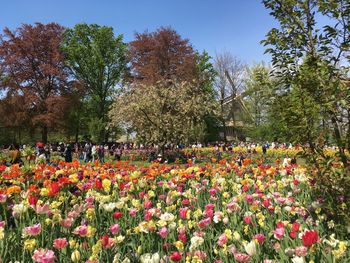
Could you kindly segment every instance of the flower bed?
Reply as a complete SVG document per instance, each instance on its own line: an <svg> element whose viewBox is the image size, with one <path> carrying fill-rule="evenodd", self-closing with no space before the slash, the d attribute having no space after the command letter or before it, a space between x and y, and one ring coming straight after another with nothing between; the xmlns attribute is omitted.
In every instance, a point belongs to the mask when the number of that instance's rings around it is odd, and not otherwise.
<svg viewBox="0 0 350 263"><path fill-rule="evenodd" d="M29 167L0 167L1 188L0 193L1 218L0 223L0 258L5 262L13 261L32 262L221 262L333 262L345 262L350 259L348 243L333 234L332 223L322 218L318 204L311 199L309 179L305 169L297 166L284 168L260 164L247 159L241 167L232 162L223 161L197 166L187 166L153 164L148 167L139 167L123 162L102 165L98 163L82 165L76 161L70 164L61 162L54 166L41 164ZM311 217L310 209L314 210L317 217Z"/></svg>

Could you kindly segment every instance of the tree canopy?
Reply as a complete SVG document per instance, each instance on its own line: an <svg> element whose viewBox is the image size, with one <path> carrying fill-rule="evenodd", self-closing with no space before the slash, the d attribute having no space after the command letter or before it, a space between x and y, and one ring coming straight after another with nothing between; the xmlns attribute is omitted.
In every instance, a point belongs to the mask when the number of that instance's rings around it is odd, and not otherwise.
<svg viewBox="0 0 350 263"><path fill-rule="evenodd" d="M112 96L117 92L118 84L122 81L126 68L126 59L127 45L123 42L122 35L115 36L112 27L101 26L94 24L90 25L86 24L77 24L74 28L65 30L63 37L62 49L65 55L66 62L76 78L83 83L85 88L87 97L93 110L90 111L90 119L99 123L99 135L98 139L104 142L107 138L106 128L108 121L108 111L112 100Z"/></svg>
<svg viewBox="0 0 350 263"><path fill-rule="evenodd" d="M163 27L154 32L135 33L135 39L129 43L129 57L132 69L132 76L136 82L147 84L154 84L158 81L167 80L171 79L177 81L185 81L189 82L194 79L196 66L195 59L195 52L188 39L183 39L176 31L170 28L163 28Z"/></svg>
<svg viewBox="0 0 350 263"><path fill-rule="evenodd" d="M276 90L275 94L282 102L289 97L291 102L288 109L296 115L287 114L291 117L298 117L299 125L295 124L295 118L284 117L291 133L301 135L294 138L310 144L312 150L320 153L325 143L324 137L331 131L330 135L338 147L341 160L345 167L349 165L345 150L350 150L350 91L347 85L350 53L350 5L348 1L340 0L331 1L297 0L280 1L276 0L264 0L263 2L267 8L271 10L271 14L279 22L280 26L269 31L263 43L268 46L267 52L271 54L274 68L274 74L280 79L280 84ZM319 16L327 17L330 22L326 25L320 28L317 22Z"/></svg>
<svg viewBox="0 0 350 263"><path fill-rule="evenodd" d="M197 93L195 89L191 84L184 82L175 82L169 81L165 83L159 82L154 85L143 85L139 87L125 90L117 99L110 113L112 121L119 123L120 122L130 126L136 133L141 142L152 144L153 143L162 147L168 143L173 143L188 142L194 125L202 119L213 110L213 101L204 93Z"/></svg>
<svg viewBox="0 0 350 263"><path fill-rule="evenodd" d="M0 38L0 72L2 72L2 77L0 80L0 89L6 92L7 100L10 102L22 103L14 111L17 116L22 108L22 113L20 118L15 118L17 122L12 119L13 123L22 127L30 121L32 125L41 127L42 131L42 140L47 142L47 136L48 128L53 128L60 125L65 113L68 108L69 101L68 97L72 87L70 79L70 75L64 62L63 55L60 49L63 27L55 23L43 24L37 23L34 25L25 24L13 31L5 27L3 35Z"/></svg>

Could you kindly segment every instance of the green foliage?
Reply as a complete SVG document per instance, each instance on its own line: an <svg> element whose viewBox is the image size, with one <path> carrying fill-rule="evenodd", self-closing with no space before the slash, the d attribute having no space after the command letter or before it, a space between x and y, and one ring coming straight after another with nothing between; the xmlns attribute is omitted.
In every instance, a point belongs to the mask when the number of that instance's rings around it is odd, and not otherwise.
<svg viewBox="0 0 350 263"><path fill-rule="evenodd" d="M62 45L62 49L66 56L67 63L73 72L76 78L82 82L86 90L87 100L89 100L94 110L90 112L90 116L101 120L100 126L90 124L95 127L93 130L98 129L99 136L98 137L99 140L106 140L106 126L108 122L108 113L111 103L112 97L117 91L117 84L121 81L126 68L126 58L127 46L122 40L122 35L114 36L113 28L94 24L90 25L84 24L78 24L72 29L67 29L64 34L64 40Z"/></svg>
<svg viewBox="0 0 350 263"><path fill-rule="evenodd" d="M280 27L271 29L263 43L268 46L266 52L271 54L274 68L274 75L279 80L279 84L274 91L272 107L271 109L277 119L283 135L295 142L309 144L305 155L313 162L315 169L315 186L314 197L321 200L321 204L327 216L332 218L339 226L348 224L348 206L341 203L339 199L348 200L350 163L348 153L350 149L350 90L348 85L350 30L350 3L346 0L325 1L295 0L264 0L263 2L267 8L271 10L271 15L279 22ZM337 151L336 158L329 158L324 151L325 144L330 143L329 138L337 145ZM317 18L322 16L328 18L328 24L319 29Z"/></svg>
<svg viewBox="0 0 350 263"><path fill-rule="evenodd" d="M217 76L217 72L215 70L213 64L209 61L213 58L204 50L201 54L197 51L195 55L196 65L196 74L198 79L198 83L202 86L203 91L208 93L208 96L210 96L214 98L215 93L213 85L214 85L215 77Z"/></svg>
<svg viewBox="0 0 350 263"><path fill-rule="evenodd" d="M317 166L311 167L316 171L313 175L314 187L312 194L322 208L321 213L327 221L333 220L335 226L334 227L339 236L346 239L350 239L350 206L348 200L350 200L350 182L350 173L346 168L342 167L340 156L327 156L326 158L318 159ZM313 160L309 160L309 163L314 163ZM318 215L314 214L315 218Z"/></svg>
<svg viewBox="0 0 350 263"><path fill-rule="evenodd" d="M344 166L348 166L348 160L344 151L350 149L350 142L347 138L350 134L350 113L347 106L350 102L350 92L346 83L349 60L349 45L350 34L348 29L350 25L350 6L348 2L340 0L330 3L323 1L288 0L289 1L267 0L264 3L267 8L271 9L271 13L281 25L279 29L274 28L267 35L267 39L262 42L270 47L265 51L272 55L275 76L279 79L280 85L275 91L276 97L286 94L294 97L286 101L292 107L284 107L295 112L295 118L285 118L288 131L292 127L299 128L291 134L298 139L306 139L315 151L324 146L315 144L317 137L326 134L328 138L332 136L339 149L339 153ZM322 28L318 28L316 14L326 16L330 19L330 23ZM314 129L320 128L322 122L321 132L315 132Z"/></svg>

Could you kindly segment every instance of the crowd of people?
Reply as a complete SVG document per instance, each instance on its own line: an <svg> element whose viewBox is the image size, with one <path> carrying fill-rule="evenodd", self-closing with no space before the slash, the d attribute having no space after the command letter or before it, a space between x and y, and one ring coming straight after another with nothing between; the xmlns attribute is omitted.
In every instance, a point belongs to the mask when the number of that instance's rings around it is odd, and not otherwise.
<svg viewBox="0 0 350 263"><path fill-rule="evenodd" d="M9 164L19 164L23 163L23 158L30 162L31 161L38 163L41 162L50 162L52 156L58 156L63 158L67 162L72 162L74 158L80 160L87 162L98 160L101 162L105 162L105 157L112 158L120 161L124 150L134 147L132 143L104 143L96 144L91 142L69 143L65 143L61 142L57 143L50 143L46 144L39 142L34 145L20 145L16 143L7 146L3 146L0 151L8 155L10 158Z"/></svg>
<svg viewBox="0 0 350 263"><path fill-rule="evenodd" d="M30 162L50 162L52 156L64 158L65 162L71 162L76 159L86 162L93 162L97 160L103 163L106 159L120 161L124 151L133 150L141 150L149 152L148 162L168 162L167 158L163 155L157 145L150 145L146 146L142 144L136 144L131 142L125 143L110 142L97 144L90 142L62 143L62 142L45 144L40 141L34 145L25 145L13 144L9 146L5 146L1 151L7 153L10 160L8 164L22 164L24 159ZM196 161L196 154L197 150L203 147L213 147L217 153L217 157L220 161L223 152L231 152L233 148L238 146L247 149L247 153L256 153L256 149L260 147L264 156L268 149L274 149L279 148L284 149L293 147L297 148L301 146L284 143L268 142L262 144L251 142L241 142L233 143L216 142L209 144L195 143L188 145L181 144L177 145L171 144L165 146L165 149L179 151L184 148L193 149L190 155L193 165ZM238 153L236 162L241 166L245 157L243 153ZM283 161L284 164L291 163L296 163L296 157L290 158L287 155Z"/></svg>

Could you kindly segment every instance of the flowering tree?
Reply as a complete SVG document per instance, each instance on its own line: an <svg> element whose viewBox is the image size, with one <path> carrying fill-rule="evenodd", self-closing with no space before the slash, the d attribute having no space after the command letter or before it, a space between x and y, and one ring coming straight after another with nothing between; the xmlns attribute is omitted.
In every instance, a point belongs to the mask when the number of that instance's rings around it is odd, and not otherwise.
<svg viewBox="0 0 350 263"><path fill-rule="evenodd" d="M159 82L154 85L144 85L125 89L115 102L110 113L111 118L113 123L127 123L136 131L139 138L146 143L155 143L162 147L167 143L173 143L186 142L195 123L203 119L207 114L213 110L213 102L210 97L206 94L198 90L195 85L192 85L185 82L180 83L179 82Z"/></svg>

